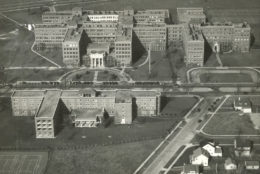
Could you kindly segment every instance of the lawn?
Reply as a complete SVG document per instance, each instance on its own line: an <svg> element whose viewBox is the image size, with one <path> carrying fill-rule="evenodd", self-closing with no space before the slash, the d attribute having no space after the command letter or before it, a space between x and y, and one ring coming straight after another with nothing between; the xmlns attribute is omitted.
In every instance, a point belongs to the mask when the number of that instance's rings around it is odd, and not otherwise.
<svg viewBox="0 0 260 174"><path fill-rule="evenodd" d="M99 71L98 73L97 80L100 81L119 81L119 79L117 75L107 71Z"/></svg>
<svg viewBox="0 0 260 174"><path fill-rule="evenodd" d="M52 66L52 64L51 64L42 58L38 56L31 51L31 47L33 43L34 39L34 34L31 32L21 27L15 25L9 21L2 17L0 17L0 32L2 35L0 38L0 63L1 65L6 67L13 66Z"/></svg>
<svg viewBox="0 0 260 174"><path fill-rule="evenodd" d="M62 48L60 47L56 47L52 49L48 48L47 48L43 50L36 50L35 48L33 49L42 55L53 61L59 65L63 67L67 66L63 63L63 59Z"/></svg>
<svg viewBox="0 0 260 174"><path fill-rule="evenodd" d="M253 81L250 75L251 74L237 73L205 73L200 75L200 82L203 83L252 83Z"/></svg>
<svg viewBox="0 0 260 174"><path fill-rule="evenodd" d="M172 98L167 98L167 100L165 105L163 100L162 102L163 108L161 112L161 115L164 116L168 116L172 117L181 116L181 117L185 115L196 103L198 100L197 98L193 97L170 97Z"/></svg>
<svg viewBox="0 0 260 174"><path fill-rule="evenodd" d="M211 9L219 8L223 9L230 8L255 8L260 7L259 1L257 0L251 0L250 3L247 2L243 0L230 1L222 0L215 1L213 0L184 0L186 1L180 0L164 0L160 1L156 0L141 0L143 1L137 0L112 0L110 1L105 3L89 4L81 4L79 5L87 9L94 9L107 10L122 9L127 7L130 6L136 9L152 9L156 8L160 9L164 8L165 9L170 9L173 13L175 12L175 8L180 7L196 7L213 8ZM64 6L58 6L56 9L58 10L71 9L71 5L68 5Z"/></svg>
<svg viewBox="0 0 260 174"><path fill-rule="evenodd" d="M94 76L95 72L96 71L83 70L85 71L82 71L70 74L71 75L68 75L66 79L68 80L77 81L93 81Z"/></svg>
<svg viewBox="0 0 260 174"><path fill-rule="evenodd" d="M249 115L241 115L240 116L238 112L224 112L220 113L215 114L212 118L207 124L204 128L203 131L206 133L214 135L257 135L260 133L258 130L254 129L254 125L251 120Z"/></svg>
<svg viewBox="0 0 260 174"><path fill-rule="evenodd" d="M68 71L67 69L49 70L31 70L25 69L27 70L19 69L17 70L5 70L4 73L4 77L0 77L3 78L5 78L7 83L13 83L17 81L41 81L39 80L48 81L53 81L58 80L58 78Z"/></svg>
<svg viewBox="0 0 260 174"><path fill-rule="evenodd" d="M224 66L260 66L260 49L251 49L250 52L246 53L234 53L224 54L220 55L221 60Z"/></svg>
<svg viewBox="0 0 260 174"><path fill-rule="evenodd" d="M156 139L154 140L150 140L131 143L127 143L118 145L104 146L99 146L91 148L84 150L68 150L54 151L48 164L46 174L76 174L74 173L81 174L85 173L98 174L128 174L133 173L136 168L141 164L152 151L160 143L161 139Z"/></svg>
<svg viewBox="0 0 260 174"><path fill-rule="evenodd" d="M183 61L183 54L182 50L172 49L170 49L166 51L168 52L152 52L151 55L151 72L149 75L149 65L147 62L144 66L138 67L132 70L127 70L126 72L134 79L132 80L141 81L167 81L176 80L177 76L177 71L182 69L186 67Z"/></svg>

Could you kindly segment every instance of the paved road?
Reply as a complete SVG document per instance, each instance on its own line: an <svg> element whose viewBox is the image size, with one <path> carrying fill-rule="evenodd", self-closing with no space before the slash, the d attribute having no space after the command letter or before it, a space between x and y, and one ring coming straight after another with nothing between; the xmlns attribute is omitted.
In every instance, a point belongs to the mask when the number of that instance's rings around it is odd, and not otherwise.
<svg viewBox="0 0 260 174"><path fill-rule="evenodd" d="M180 147L186 144L189 144L191 140L192 140L196 133L196 128L198 127L199 123L199 119L205 115L207 113L208 103L204 101L203 102L200 107L202 111L192 113L188 119L187 118L187 123L180 131L169 143L165 148L144 171L143 174L158 174L164 167L168 162L174 155L178 150Z"/></svg>

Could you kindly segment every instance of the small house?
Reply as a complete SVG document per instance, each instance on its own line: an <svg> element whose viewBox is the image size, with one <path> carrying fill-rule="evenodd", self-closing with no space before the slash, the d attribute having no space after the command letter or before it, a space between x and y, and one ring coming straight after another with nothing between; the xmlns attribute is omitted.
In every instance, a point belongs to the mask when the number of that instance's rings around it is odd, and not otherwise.
<svg viewBox="0 0 260 174"><path fill-rule="evenodd" d="M253 144L252 142L248 140L236 139L234 141L234 147L235 155L238 156L243 156L247 157L251 155L252 148Z"/></svg>
<svg viewBox="0 0 260 174"><path fill-rule="evenodd" d="M259 170L259 161L245 161L245 168L248 170Z"/></svg>
<svg viewBox="0 0 260 174"><path fill-rule="evenodd" d="M244 113L252 113L252 109L250 100L248 98L244 98L242 99L239 97L238 99L234 100L233 106L236 111L242 111Z"/></svg>
<svg viewBox="0 0 260 174"><path fill-rule="evenodd" d="M200 174L199 171L199 166L198 165L184 164L183 169L181 173L182 174Z"/></svg>
<svg viewBox="0 0 260 174"><path fill-rule="evenodd" d="M215 145L215 143L211 142L208 143L202 147L202 148L208 152L211 157L222 157L222 150L220 146Z"/></svg>
<svg viewBox="0 0 260 174"><path fill-rule="evenodd" d="M207 151L201 148L197 148L199 149L194 150L192 155L190 157L191 164L196 165L201 165L205 167L206 166L208 166L209 158L210 156Z"/></svg>
<svg viewBox="0 0 260 174"><path fill-rule="evenodd" d="M224 166L225 170L236 170L237 169L237 165L231 158L227 158L225 161Z"/></svg>

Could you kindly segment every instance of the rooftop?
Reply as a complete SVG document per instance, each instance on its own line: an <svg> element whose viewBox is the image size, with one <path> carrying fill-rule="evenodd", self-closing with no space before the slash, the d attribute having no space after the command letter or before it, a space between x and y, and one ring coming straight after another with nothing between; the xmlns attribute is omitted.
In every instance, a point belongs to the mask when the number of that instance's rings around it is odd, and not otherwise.
<svg viewBox="0 0 260 174"><path fill-rule="evenodd" d="M103 110L101 109L75 109L77 110L72 110L72 111L71 115L76 117L75 120L76 121L89 121L96 120L96 117L99 116L103 116Z"/></svg>
<svg viewBox="0 0 260 174"><path fill-rule="evenodd" d="M118 30L116 32L116 41L122 41L131 40L132 38L132 29L130 28L118 28Z"/></svg>
<svg viewBox="0 0 260 174"><path fill-rule="evenodd" d="M17 90L13 92L12 97L43 97L45 93L45 91L43 90L36 90L38 91L29 90L27 91L23 90L19 91L21 90Z"/></svg>
<svg viewBox="0 0 260 174"><path fill-rule="evenodd" d="M60 98L61 91L59 90L48 90L45 95L40 107L37 115L35 116L38 117L46 118L50 118L54 117L56 110L57 109Z"/></svg>
<svg viewBox="0 0 260 174"><path fill-rule="evenodd" d="M35 24L35 28L67 28L67 25L65 24Z"/></svg>
<svg viewBox="0 0 260 174"><path fill-rule="evenodd" d="M83 34L83 29L81 28L77 29L68 29L68 30L65 37L64 41L74 41L79 42L81 38L82 32Z"/></svg>
<svg viewBox="0 0 260 174"><path fill-rule="evenodd" d="M116 93L116 100L115 98L116 103L131 103L132 101L131 91L129 90L117 90Z"/></svg>

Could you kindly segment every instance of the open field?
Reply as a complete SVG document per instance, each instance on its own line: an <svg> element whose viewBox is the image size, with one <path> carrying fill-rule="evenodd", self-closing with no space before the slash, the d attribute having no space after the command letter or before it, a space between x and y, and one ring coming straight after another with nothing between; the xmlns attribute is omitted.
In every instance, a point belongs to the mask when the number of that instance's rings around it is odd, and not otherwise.
<svg viewBox="0 0 260 174"><path fill-rule="evenodd" d="M189 79L191 83L256 83L259 81L260 77L258 72L254 70L246 68L240 68L242 69L236 68L223 68L219 69L215 68L196 68L198 69L194 69L189 72L190 79Z"/></svg>
<svg viewBox="0 0 260 174"><path fill-rule="evenodd" d="M34 48L34 50L41 54L42 55L53 61L59 65L63 67L67 66L63 63L63 58L62 49L61 47L57 47L57 48L50 49L38 50Z"/></svg>
<svg viewBox="0 0 260 174"><path fill-rule="evenodd" d="M46 174L74 174L76 173L81 174L85 173L98 174L129 174L133 172L140 164L152 151L156 146L160 143L161 139L154 139L156 140L151 140L129 143L122 144L118 145L104 146L99 146L91 148L84 150L68 150L54 151L48 165L47 169Z"/></svg>
<svg viewBox="0 0 260 174"><path fill-rule="evenodd" d="M22 152L16 151L10 152L4 151L0 151L0 173L3 174L9 174L7 173L14 174L44 174L48 159L48 153L46 152Z"/></svg>
<svg viewBox="0 0 260 174"><path fill-rule="evenodd" d="M209 74L201 74L200 77L200 82L203 83L235 83L242 83L240 82L248 83L246 82L250 83L253 82L251 76L248 74L229 73L229 74L211 73L207 73Z"/></svg>
<svg viewBox="0 0 260 174"><path fill-rule="evenodd" d="M177 71L183 68L185 68L185 65L183 61L183 55L182 50L178 50L170 49L165 53L166 52L152 52L151 55L151 73L149 76L149 66L148 62L144 65L135 69L131 70L126 70L126 72L134 79L132 80L141 81L167 81L176 80L177 76ZM136 63L140 64L139 62Z"/></svg>
<svg viewBox="0 0 260 174"><path fill-rule="evenodd" d="M6 16L22 24L35 24L42 23L42 13L45 11L50 10L47 7L43 8L22 10L13 12L8 12L4 13Z"/></svg>
<svg viewBox="0 0 260 174"><path fill-rule="evenodd" d="M163 105L163 109L161 113L161 116L168 116L175 117L180 115L181 116L186 114L189 110L189 109L193 107L198 100L197 98L193 97L176 97L172 98L169 98L167 101L167 103L164 107Z"/></svg>
<svg viewBox="0 0 260 174"><path fill-rule="evenodd" d="M250 52L246 53L234 53L224 54L220 55L221 60L224 66L260 66L260 49L251 49Z"/></svg>
<svg viewBox="0 0 260 174"><path fill-rule="evenodd" d="M223 9L232 8L234 9L239 8L255 8L260 7L259 1L257 0L251 0L250 3L246 2L243 0L230 1L220 0L216 1L212 0L184 0L186 1L180 0L164 0L160 1L154 0L145 0L141 1L137 0L112 0L111 2L96 4L82 4L83 7L89 9L97 8L101 10L105 10L122 9L128 7L126 6L131 6L136 9L151 9L156 7L157 8L167 8L171 10L173 12L175 12L175 8L180 7L202 7L211 9L219 8ZM71 4L66 6L61 6L57 7L58 10L63 9L67 9L71 8Z"/></svg>
<svg viewBox="0 0 260 174"><path fill-rule="evenodd" d="M119 77L115 74L107 71L100 71L98 72L97 81L119 81Z"/></svg>
<svg viewBox="0 0 260 174"><path fill-rule="evenodd" d="M21 27L15 25L9 21L4 18L0 16L0 34L3 34L0 38L0 63L1 65L6 67L13 66L51 66L51 64L42 58L38 56L35 54L30 50L34 40L34 34L31 32Z"/></svg>
<svg viewBox="0 0 260 174"><path fill-rule="evenodd" d="M214 135L260 135L260 131L254 129L254 125L251 120L249 115L239 115L239 113L237 112L222 112L224 113L219 113L215 114L213 118L211 119L203 130L206 133Z"/></svg>
<svg viewBox="0 0 260 174"><path fill-rule="evenodd" d="M19 69L21 70L5 70L4 73L4 77L1 77L1 79L4 78L7 84L8 83L14 83L17 81L41 81L39 80L48 81L53 81L58 80L58 78L69 70L65 69L51 70L25 70Z"/></svg>
<svg viewBox="0 0 260 174"><path fill-rule="evenodd" d="M230 21L236 23L241 23L245 21L246 21L250 24L258 24L260 23L259 18L260 20L260 8L249 9L241 8L234 9L236 8L232 9L211 9L207 10L207 14L209 15L211 21L216 22L223 22ZM258 3L259 5L259 2Z"/></svg>
<svg viewBox="0 0 260 174"><path fill-rule="evenodd" d="M66 77L67 80L78 81L93 81L95 71L94 73L94 71L90 71L87 70L79 72L75 73L72 73Z"/></svg>
<svg viewBox="0 0 260 174"><path fill-rule="evenodd" d="M178 115L171 117L159 117L155 118L141 117L135 119L133 125L111 125L106 128L101 126L97 128L75 128L66 114L63 115L62 129L58 133L56 139L35 139L35 134L34 121L33 117L13 117L11 111L10 98L0 98L0 114L1 118L0 131L0 147L12 147L16 146L18 148L54 148L64 148L69 149L81 147L85 148L100 145L105 145L120 144L130 142L142 141L152 139L156 139L165 137L169 131L173 128L183 119L183 115ZM189 110L185 104L179 107L179 113L183 113L181 107L185 110ZM174 105L173 101L172 105Z"/></svg>

